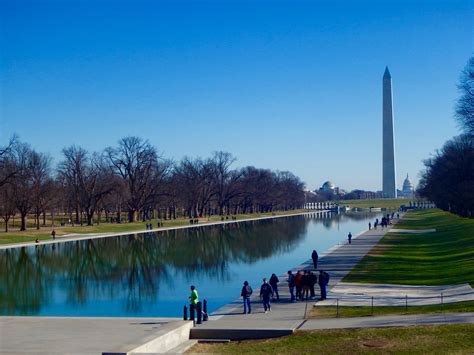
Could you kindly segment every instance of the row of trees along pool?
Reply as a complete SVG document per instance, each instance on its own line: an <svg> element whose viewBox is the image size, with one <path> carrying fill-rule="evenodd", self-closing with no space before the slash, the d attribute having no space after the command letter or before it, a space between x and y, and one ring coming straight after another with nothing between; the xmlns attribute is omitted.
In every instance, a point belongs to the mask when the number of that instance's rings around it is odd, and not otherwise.
<svg viewBox="0 0 474 355"><path fill-rule="evenodd" d="M12 138L8 145L0 149L0 212L8 232L8 222L17 213L21 218L21 230L25 230L27 215L34 214L36 229L40 229L41 219L45 225L47 217L60 214L71 219L71 223L93 225L95 215L99 221L104 214L105 220L121 223L123 212L129 222L154 218L165 219L175 219L179 217L195 218L212 215L259 213L293 209L302 205L304 201L304 183L296 176L290 172L273 171L249 166L238 169L231 168L235 158L228 152L216 152L209 158L185 158L178 162L174 162L161 156L156 148L149 142L138 137L129 136L121 139L115 147L109 147L100 152L91 153L79 146L72 146L62 149L62 160L54 167L48 155L37 151L16 137Z"/></svg>
<svg viewBox="0 0 474 355"><path fill-rule="evenodd" d="M422 196L434 202L438 207L464 217L474 217L474 57L471 57L461 75L458 87L460 94L455 110L455 117L462 131L461 135L455 137L445 143L443 147L430 158L425 161L425 169L422 173L422 177L419 184L418 193Z"/></svg>

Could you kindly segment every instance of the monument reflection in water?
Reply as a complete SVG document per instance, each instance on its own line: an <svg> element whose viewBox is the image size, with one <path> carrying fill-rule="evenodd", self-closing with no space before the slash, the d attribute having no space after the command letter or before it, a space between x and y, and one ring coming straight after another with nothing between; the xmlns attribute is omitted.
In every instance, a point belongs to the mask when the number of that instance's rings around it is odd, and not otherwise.
<svg viewBox="0 0 474 355"><path fill-rule="evenodd" d="M0 315L97 316L182 316L182 306L187 303L189 285L195 284L202 299L207 298L210 312L239 297L243 281L248 280L255 290L260 286L262 276L268 277L274 272L279 275L309 259L312 250L317 249L320 253L343 241L349 230L354 234L366 228L368 221L374 219L375 215L359 213L335 216L326 214L290 217L206 227L78 241L11 249L0 251Z"/></svg>

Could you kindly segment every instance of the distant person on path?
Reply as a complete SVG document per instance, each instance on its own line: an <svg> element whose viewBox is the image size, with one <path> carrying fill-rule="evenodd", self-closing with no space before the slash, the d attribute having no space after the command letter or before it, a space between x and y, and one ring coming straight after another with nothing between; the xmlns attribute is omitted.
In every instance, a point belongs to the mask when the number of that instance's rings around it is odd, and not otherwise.
<svg viewBox="0 0 474 355"><path fill-rule="evenodd" d="M397 213L397 219L401 218L399 217L399 213Z"/></svg>
<svg viewBox="0 0 474 355"><path fill-rule="evenodd" d="M371 222L369 222L368 225L369 226L369 230L371 230L371 225L372 227Z"/></svg>
<svg viewBox="0 0 474 355"><path fill-rule="evenodd" d="M266 314L269 311L271 311L271 307L270 300L273 295L273 290L271 286L267 281L266 278L263 278L263 284L261 285L260 292L260 298L263 302L264 310Z"/></svg>
<svg viewBox="0 0 474 355"><path fill-rule="evenodd" d="M302 296L302 275L301 271L298 271L295 277L296 296L297 301L298 300L301 300Z"/></svg>
<svg viewBox="0 0 474 355"><path fill-rule="evenodd" d="M54 229L51 233L52 239L55 240L56 236L56 232Z"/></svg>
<svg viewBox="0 0 474 355"><path fill-rule="evenodd" d="M242 299L243 297L244 313L243 311L244 314L249 313L250 315L251 311L250 297L253 292L252 288L251 287L248 282L249 281L245 281L242 288L241 293ZM248 308L248 313L247 311Z"/></svg>
<svg viewBox="0 0 474 355"><path fill-rule="evenodd" d="M294 302L295 300L294 290L295 286L295 276L293 275L291 270L289 270L288 273L288 279L287 279L290 295L290 302Z"/></svg>
<svg viewBox="0 0 474 355"><path fill-rule="evenodd" d="M351 232L349 232L348 237L348 243L351 244L352 236Z"/></svg>
<svg viewBox="0 0 474 355"><path fill-rule="evenodd" d="M322 270L320 270L319 280L318 281L320 288L321 293L321 297L320 300L324 300L327 298L327 294L326 289L329 282L329 274L326 272Z"/></svg>
<svg viewBox="0 0 474 355"><path fill-rule="evenodd" d="M273 290L274 294L272 300L275 301L275 295L276 297L276 301L280 301L279 300L278 286L279 280L275 273L273 273L270 278L269 283Z"/></svg>
<svg viewBox="0 0 474 355"><path fill-rule="evenodd" d="M318 255L317 251L315 250L313 250L311 257L312 257L313 265L315 270L317 270L317 265L319 256Z"/></svg>

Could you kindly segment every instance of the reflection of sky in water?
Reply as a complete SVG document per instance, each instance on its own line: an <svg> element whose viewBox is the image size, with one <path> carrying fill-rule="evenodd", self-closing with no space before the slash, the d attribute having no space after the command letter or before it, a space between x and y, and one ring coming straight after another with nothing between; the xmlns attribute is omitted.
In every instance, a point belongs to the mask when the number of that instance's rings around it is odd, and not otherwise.
<svg viewBox="0 0 474 355"><path fill-rule="evenodd" d="M259 287L262 277L268 277L274 272L280 275L309 259L313 248L321 254L339 242L344 242L349 231L354 235L367 228L367 222L376 218L369 214L351 214L329 219L299 216L241 223L227 226L207 227L148 235L108 238L58 244L54 250L48 245L0 252L0 315L106 316L182 316L182 307L187 301L189 285L195 284L202 299L207 298L210 312L239 297L242 282L247 279L255 290Z"/></svg>

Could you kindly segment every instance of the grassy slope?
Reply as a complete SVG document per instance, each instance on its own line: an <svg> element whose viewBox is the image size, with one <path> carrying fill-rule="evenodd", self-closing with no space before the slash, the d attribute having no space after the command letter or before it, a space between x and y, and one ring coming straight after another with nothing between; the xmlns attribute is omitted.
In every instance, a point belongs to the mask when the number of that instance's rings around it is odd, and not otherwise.
<svg viewBox="0 0 474 355"><path fill-rule="evenodd" d="M18 231L4 232L0 232L0 244L16 243L33 241L37 238L41 240L50 239L51 230L55 228L57 235L74 234L99 233L139 232L146 231L145 225L151 222L136 222L132 223L115 224L107 223L91 226L75 226L59 227L59 226L40 229L41 230L31 229L22 232ZM275 215L292 214L303 212L303 210L295 210L291 211L284 211L271 213L253 214L245 214L237 215L237 220L263 217ZM174 220L163 220L163 227L172 227L189 225L189 219L178 219ZM201 218L199 222L201 224L212 222L217 222L221 220L220 216L214 216L210 218ZM152 221L156 228L157 220Z"/></svg>
<svg viewBox="0 0 474 355"><path fill-rule="evenodd" d="M337 330L307 331L299 331L291 336L274 339L250 341L232 342L225 344L198 344L189 350L189 352L251 354L257 353L290 354L338 354L381 353L408 353L445 354L449 353L464 354L472 354L474 347L474 324L465 325L451 325L416 327Z"/></svg>
<svg viewBox="0 0 474 355"><path fill-rule="evenodd" d="M401 221L396 228L409 229L436 229L436 233L418 234L402 234L388 233L380 242L351 272L343 281L350 282L384 283L397 284L420 285L443 285L469 283L474 287L474 220L459 217L452 214L435 209L414 211L407 214L406 217L419 220L411 220Z"/></svg>

